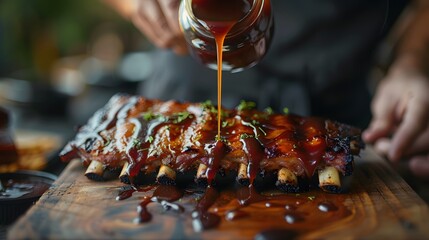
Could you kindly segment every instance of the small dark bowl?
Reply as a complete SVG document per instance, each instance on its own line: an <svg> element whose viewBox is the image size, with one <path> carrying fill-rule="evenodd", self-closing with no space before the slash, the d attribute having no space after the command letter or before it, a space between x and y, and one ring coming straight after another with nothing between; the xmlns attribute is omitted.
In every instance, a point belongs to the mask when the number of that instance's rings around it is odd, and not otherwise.
<svg viewBox="0 0 429 240"><path fill-rule="evenodd" d="M0 174L0 179L5 191L0 192L0 225L7 225L12 223L19 217L25 213L49 188L58 177L49 173L37 171L29 171L23 170L18 172Z"/></svg>

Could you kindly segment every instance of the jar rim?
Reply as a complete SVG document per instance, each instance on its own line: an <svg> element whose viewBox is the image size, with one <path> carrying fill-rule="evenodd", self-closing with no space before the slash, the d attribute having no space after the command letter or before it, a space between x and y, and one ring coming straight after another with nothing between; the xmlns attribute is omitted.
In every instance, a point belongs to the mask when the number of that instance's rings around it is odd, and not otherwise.
<svg viewBox="0 0 429 240"><path fill-rule="evenodd" d="M239 20L235 23L227 34L225 38L233 37L247 30L257 19L261 14L263 10L264 6L265 0L252 0L252 5L249 11ZM191 4L192 0L184 0L184 7L188 13L188 16L192 19L194 24L199 26L200 28L194 26L199 32L203 34L207 37L214 38L214 37L211 33L208 28L203 21L199 20L193 13ZM200 31L203 29L205 31Z"/></svg>

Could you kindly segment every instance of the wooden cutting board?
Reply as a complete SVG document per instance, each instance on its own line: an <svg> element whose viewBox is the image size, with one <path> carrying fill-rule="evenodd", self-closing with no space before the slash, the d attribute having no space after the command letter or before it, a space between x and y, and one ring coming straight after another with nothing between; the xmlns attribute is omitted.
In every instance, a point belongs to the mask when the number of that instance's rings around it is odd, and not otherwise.
<svg viewBox="0 0 429 240"><path fill-rule="evenodd" d="M186 196L177 201L185 207L184 213L164 210L158 204L151 204L148 208L153 215L151 222L139 224L133 222L137 215L136 208L141 200L147 193L135 193L131 198L120 201L115 200L120 188L125 185L116 180L101 182L92 182L83 175L84 169L79 161L72 161L52 187L18 222L13 225L8 233L9 239L165 239L263 239L278 238L283 239L293 237L311 239L337 238L402 239L423 239L429 236L429 213L428 206L386 162L375 154L371 148L367 148L359 159L355 160L355 172L350 180L348 193L340 194L329 194L316 190L300 194L290 194L290 200L296 202L297 209L303 213L301 221L287 221L284 205L280 208L273 208L265 203L252 204L245 209L248 217L229 221L222 212L222 207L236 200L220 196L218 205L211 208L210 211L218 211L218 215L222 217L219 227L199 232L194 231L191 217L192 195ZM317 208L318 203L326 201L334 202L339 207L332 211L323 211ZM282 204L275 201L272 205Z"/></svg>

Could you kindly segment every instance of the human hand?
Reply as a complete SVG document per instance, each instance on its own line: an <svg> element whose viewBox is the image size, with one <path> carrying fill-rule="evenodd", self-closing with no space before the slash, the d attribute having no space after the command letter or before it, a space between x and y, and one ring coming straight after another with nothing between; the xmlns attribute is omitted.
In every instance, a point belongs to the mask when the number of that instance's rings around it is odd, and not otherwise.
<svg viewBox="0 0 429 240"><path fill-rule="evenodd" d="M129 20L157 47L167 49L171 49L178 54L187 54L187 49L185 40L179 26L178 11L181 0L103 0Z"/></svg>
<svg viewBox="0 0 429 240"><path fill-rule="evenodd" d="M396 162L403 158L409 159L408 163L411 171L418 176L424 177L429 179L429 78L420 71L416 69L393 66L386 78L382 80L377 90L372 105L373 118L368 129L363 132L363 137L364 141L374 144L375 150L382 154L387 156L391 161Z"/></svg>

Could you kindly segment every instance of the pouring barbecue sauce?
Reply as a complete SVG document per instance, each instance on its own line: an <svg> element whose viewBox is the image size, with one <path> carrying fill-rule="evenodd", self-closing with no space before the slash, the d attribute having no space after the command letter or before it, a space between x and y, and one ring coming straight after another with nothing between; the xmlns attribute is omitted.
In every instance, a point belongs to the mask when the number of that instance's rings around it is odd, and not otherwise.
<svg viewBox="0 0 429 240"><path fill-rule="evenodd" d="M218 131L217 140L221 139L221 118L222 70L227 70L233 72L237 72L249 67L254 66L265 54L269 46L273 32L273 20L271 12L270 0L186 0L182 2L179 12L179 17L180 23L189 47L194 57L210 68L217 69L218 93Z"/></svg>

